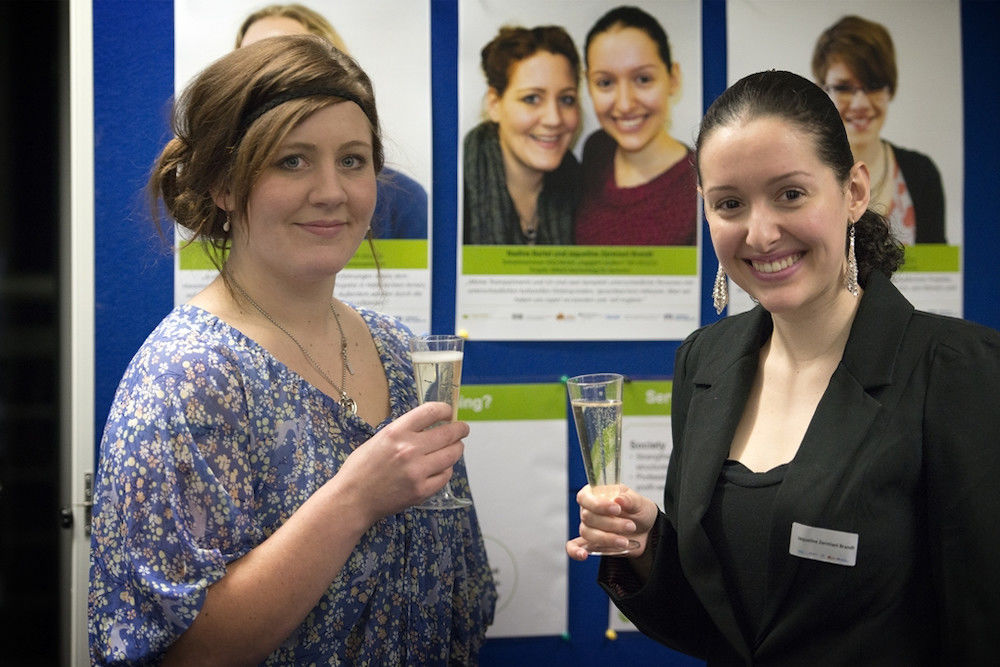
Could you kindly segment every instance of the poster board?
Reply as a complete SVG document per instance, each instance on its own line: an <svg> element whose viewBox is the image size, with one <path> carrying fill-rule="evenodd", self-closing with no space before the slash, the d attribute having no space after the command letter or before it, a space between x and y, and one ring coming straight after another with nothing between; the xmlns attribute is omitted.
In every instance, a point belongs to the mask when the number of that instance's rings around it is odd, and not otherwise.
<svg viewBox="0 0 1000 667"><path fill-rule="evenodd" d="M93 421L99 439L115 387L128 361L148 333L173 305L173 259L149 224L141 194L151 161L167 137L166 107L173 90L173 2L93 0L94 122L95 286L94 324L95 362ZM995 302L1000 280L994 259L1000 250L1000 228L975 205L1000 196L1000 143L994 119L1000 114L999 81L995 66L1000 56L992 28L1000 19L1000 8L995 3L961 2L963 106L960 138L964 147L963 218L963 254L963 315L970 319L1000 328L1000 311ZM458 215L458 177L455 160L458 150L458 18L464 4L454 0L430 0L432 116L432 170L429 188L434 202L431 292L431 329L444 332L454 328ZM608 625L607 598L595 584L596 561L568 564L567 632L563 635L488 640L481 664L698 664L631 632L622 632L614 642L605 636ZM617 370L637 377L670 376L677 341L472 341L467 346L465 379L469 383L553 382L565 375L601 370ZM726 87L726 3L714 0L701 2L702 74L702 109ZM715 267L712 249L701 246L701 324L714 321L709 295ZM573 526L573 496L585 477L574 451L568 451L566 526Z"/></svg>

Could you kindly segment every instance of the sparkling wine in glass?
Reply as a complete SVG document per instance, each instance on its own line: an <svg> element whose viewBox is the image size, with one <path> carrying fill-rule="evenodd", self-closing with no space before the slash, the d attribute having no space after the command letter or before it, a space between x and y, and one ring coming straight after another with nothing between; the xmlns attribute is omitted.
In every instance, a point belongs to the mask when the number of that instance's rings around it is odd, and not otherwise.
<svg viewBox="0 0 1000 667"><path fill-rule="evenodd" d="M567 388L589 485L595 494L613 497L619 493L621 470L621 440L623 375L611 373L599 373L577 376L567 380ZM602 555L621 555L638 548L639 542L630 539L627 548L583 545L588 553Z"/></svg>
<svg viewBox="0 0 1000 667"><path fill-rule="evenodd" d="M452 421L457 418L464 345L464 338L452 335L422 335L410 339L410 351L416 383L418 399L421 404L428 402L443 402L452 406ZM443 488L417 506L419 508L436 510L465 508L472 504L470 499L455 497L448 481Z"/></svg>

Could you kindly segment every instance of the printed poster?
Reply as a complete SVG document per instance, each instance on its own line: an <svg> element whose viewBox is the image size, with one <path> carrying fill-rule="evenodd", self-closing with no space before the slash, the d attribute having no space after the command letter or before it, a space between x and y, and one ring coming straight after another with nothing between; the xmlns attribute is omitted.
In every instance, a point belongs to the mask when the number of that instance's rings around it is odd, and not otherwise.
<svg viewBox="0 0 1000 667"><path fill-rule="evenodd" d="M487 638L561 635L568 630L568 559L565 550L568 528L567 398L563 384L512 384L508 385L464 385L461 390L458 418L470 423L471 434L466 438L464 456L477 511L498 593L494 623L487 631Z"/></svg>
<svg viewBox="0 0 1000 667"><path fill-rule="evenodd" d="M623 388L622 464L622 482L652 500L662 509L666 473L672 448L671 413L672 381L627 381ZM636 630L633 624L624 617L613 604L609 602L609 628L617 631Z"/></svg>
<svg viewBox="0 0 1000 667"><path fill-rule="evenodd" d="M374 253L366 242L336 280L335 296L357 306L371 308L398 317L416 333L430 330L430 292L431 138L430 7L428 1L382 0L378 3L311 0L306 5L327 20L346 51L359 62L374 84L386 156L385 167L380 175L378 205L372 224ZM175 0L175 88L178 92L204 67L234 48L239 28L249 14L268 4L252 0ZM201 246L192 243L176 253L174 293L176 304L185 303L218 275ZM185 240L178 229L178 246Z"/></svg>
<svg viewBox="0 0 1000 667"><path fill-rule="evenodd" d="M853 15L881 25L890 36L897 72L896 92L884 95L885 100L855 91L851 103L837 106L848 121L848 134L857 159L862 142L879 148L872 162L880 161L884 168L872 170L873 191L884 181L897 186L900 180L911 185L920 183L919 192L896 195L891 205L882 205L905 248L905 263L892 280L917 309L958 317L962 317L962 268L964 149L960 14L960 2L933 0L842 0L820 3L785 0L729 0L727 5L728 75L729 84L752 72L776 68L790 70L815 81L812 65L813 55L821 36L843 17ZM730 314L749 309L754 302L730 280ZM888 73L883 46L866 58ZM927 158L932 167L911 167L913 151ZM869 122L872 129L854 129L850 123ZM943 212L939 213L933 201L943 193ZM890 152L893 160L881 160L880 151ZM939 176L942 188L924 183L934 183Z"/></svg>
<svg viewBox="0 0 1000 667"><path fill-rule="evenodd" d="M664 171L629 180L611 172L619 150L642 156L663 137L683 154L695 137L701 112L701 2L687 0L630 2L652 16L665 31L671 59L668 81L654 94L637 88L649 78L642 67L665 61L646 33L633 28L625 43L640 49L641 59L617 43L589 54L592 81L582 73L578 90L566 73L568 57L551 54L516 60L504 91L489 81L481 62L484 46L497 53L501 26L556 26L569 36L582 57L590 27L616 4L594 0L561 2L465 0L459 6L459 168L460 190L456 328L479 340L526 340L681 339L700 324L700 209L689 158L684 157ZM520 108L555 102L575 95L577 111L561 108L560 117L532 125ZM557 155L539 156L519 144L543 143ZM532 214L531 195L523 195L525 181L542 188ZM612 83L621 91L629 91L615 108L607 91ZM540 75L534 68L548 58L561 63ZM671 197L670 203L640 204L648 196ZM606 64L609 76L598 76ZM671 155L665 148L656 159ZM570 167L581 162L578 174Z"/></svg>

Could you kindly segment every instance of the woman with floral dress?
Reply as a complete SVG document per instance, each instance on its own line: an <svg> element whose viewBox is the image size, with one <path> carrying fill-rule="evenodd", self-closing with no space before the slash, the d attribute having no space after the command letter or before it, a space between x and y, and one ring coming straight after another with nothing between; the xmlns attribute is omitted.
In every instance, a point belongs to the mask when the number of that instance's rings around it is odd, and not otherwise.
<svg viewBox="0 0 1000 667"><path fill-rule="evenodd" d="M167 315L142 346L126 370L107 420L96 487L89 606L90 653L95 664L187 664L195 659L211 664L466 664L475 663L497 598L474 509L432 512L412 507L451 481L459 493L470 494L461 455L468 425L448 421L452 411L441 402L418 406L407 347L410 332L395 319L332 299L335 278L369 233L383 151L371 83L355 62L316 36L270 38L230 53L204 70L177 101L173 137L158 157L150 182L150 193L194 239L213 249L221 274L205 290Z"/></svg>

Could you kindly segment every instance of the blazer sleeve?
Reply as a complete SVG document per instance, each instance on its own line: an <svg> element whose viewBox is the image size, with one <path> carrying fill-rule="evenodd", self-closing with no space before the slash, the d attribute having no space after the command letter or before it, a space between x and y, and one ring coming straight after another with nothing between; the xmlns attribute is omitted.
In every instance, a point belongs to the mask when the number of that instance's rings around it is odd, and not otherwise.
<svg viewBox="0 0 1000 667"><path fill-rule="evenodd" d="M693 339L698 335L696 331L679 349L676 358L671 412L672 416L673 447L666 480L664 508L651 535L654 558L649 579L644 584L633 573L627 559L616 557L603 557L599 573L599 582L622 613L644 634L669 647L703 659L717 647L726 643L686 578L680 563L674 519L674 497L681 472L677 464L679 449L683 447L682 437L690 393L686 366Z"/></svg>
<svg viewBox="0 0 1000 667"><path fill-rule="evenodd" d="M1000 333L964 322L962 327L936 346L930 365L925 408L924 445L932 576L938 597L943 653L954 664L991 664L997 659L997 634L1000 624L1000 444Z"/></svg>

